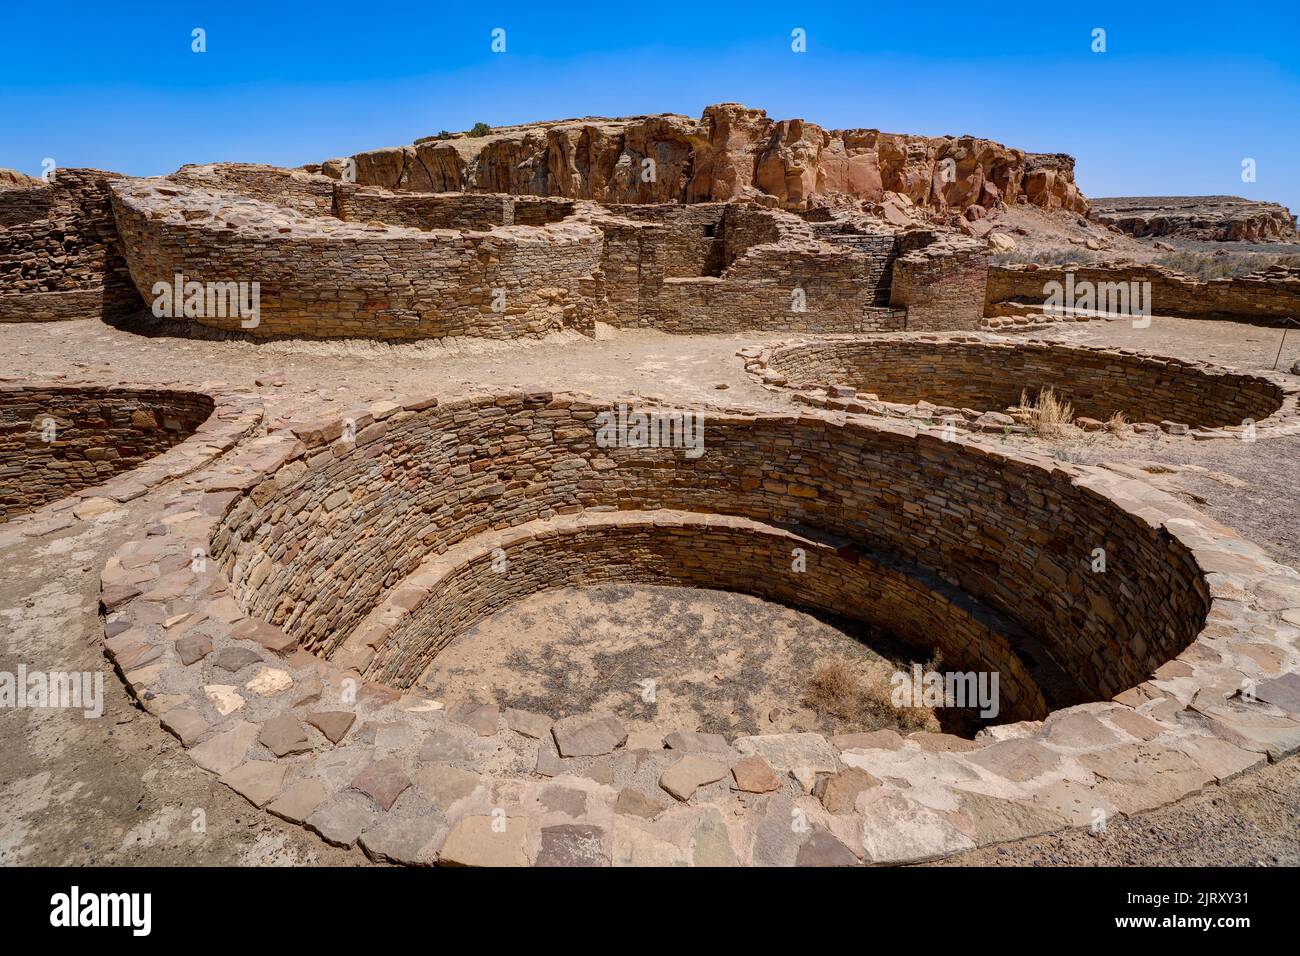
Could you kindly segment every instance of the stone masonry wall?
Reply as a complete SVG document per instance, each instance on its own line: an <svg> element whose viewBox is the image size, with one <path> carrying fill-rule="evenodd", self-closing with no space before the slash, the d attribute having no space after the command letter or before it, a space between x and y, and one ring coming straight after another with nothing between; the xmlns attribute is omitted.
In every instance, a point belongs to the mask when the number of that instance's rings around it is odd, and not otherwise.
<svg viewBox="0 0 1300 956"><path fill-rule="evenodd" d="M683 204L668 203L664 204L619 204L606 207L611 215L624 219L658 225L665 228L649 233L659 237L657 254L660 267L665 275L675 277L718 276L724 267L724 241L730 221L729 217L730 205L721 203Z"/></svg>
<svg viewBox="0 0 1300 956"><path fill-rule="evenodd" d="M481 532L588 509L670 509L725 514L840 536L848 544L928 570L1034 634L1086 692L1103 698L1130 687L1191 642L1205 621L1210 592L1188 549L1067 472L1035 459L1002 458L961 442L948 442L893 424L792 415L707 415L703 455L692 459L679 449L598 446L598 406L585 398L537 392L482 397L430 408L393 406L357 416L355 441L344 440L339 423L300 432L313 445L230 505L211 541L211 550L248 613L282 627L310 647L326 653L373 608L383 593L429 557ZM1106 549L1107 572L1091 571L1095 548Z"/></svg>
<svg viewBox="0 0 1300 956"><path fill-rule="evenodd" d="M898 330L903 327L902 312L876 308L876 289L870 280L871 263L848 251L817 245L803 249L776 244L753 247L719 278L667 278L653 298L649 315L643 314L641 323L672 332L718 333L745 330L814 332L857 332ZM802 291L802 301L796 298L796 290Z"/></svg>
<svg viewBox="0 0 1300 956"><path fill-rule="evenodd" d="M168 178L178 183L207 190L235 192L273 205L286 207L308 215L327 216L335 214L334 191L340 184L334 179L300 170L257 164L233 163L184 165Z"/></svg>
<svg viewBox="0 0 1300 956"><path fill-rule="evenodd" d="M784 242L794 245L812 246L817 243L810 227L797 217L784 213L780 213L750 204L736 204L729 208L724 221L724 239L723 264L729 269L743 256L756 247Z"/></svg>
<svg viewBox="0 0 1300 956"><path fill-rule="evenodd" d="M202 315L191 318L203 325L261 336L292 335L320 337L363 336L389 339L441 338L460 334L504 339L567 328L590 332L603 306L599 270L602 237L595 229L574 222L544 227L517 226L481 232L460 232L351 224L330 217L314 217L234 194L143 181L115 190L114 205L135 285L151 304L155 282L172 283L176 274L196 282L259 282L261 317L258 326L244 329L239 316Z"/></svg>
<svg viewBox="0 0 1300 956"><path fill-rule="evenodd" d="M609 309L607 321L616 326L636 326L648 323L654 304L662 292L665 268L663 262L668 231L666 226L607 215L590 216L589 223L601 231L603 238L601 261L603 284Z"/></svg>
<svg viewBox="0 0 1300 956"><path fill-rule="evenodd" d="M894 261L890 297L891 306L907 309L907 329L911 331L976 329L980 327L984 313L985 286L989 270L986 250L979 242L954 237L941 240L908 252Z"/></svg>
<svg viewBox="0 0 1300 956"><path fill-rule="evenodd" d="M596 320L686 334L753 330L787 332L875 332L914 328L976 328L982 313L984 257L977 244L951 239L936 244L934 234L904 236L843 217L816 222L753 202L600 205L560 198L500 194L395 192L307 172L246 164L183 166L165 185L156 181L117 196L123 231L130 231L133 279L151 304L153 283L171 281L179 273L192 282L259 282L263 320L248 327L237 316L193 315L202 324L256 336L364 336L398 340L461 335L508 338L570 328L590 333Z"/></svg>
<svg viewBox="0 0 1300 956"><path fill-rule="evenodd" d="M114 319L131 313L143 305L129 278L110 204L108 184L128 179L120 175L87 169L59 169L52 183L31 188L0 190L0 322L28 322L100 317Z"/></svg>
<svg viewBox="0 0 1300 956"><path fill-rule="evenodd" d="M572 214L574 205L572 201L498 195L441 193L435 194L404 194L339 184L335 188L335 215L342 220L352 222L378 222L421 229L486 230L494 226L526 225L539 226L560 222Z"/></svg>
<svg viewBox="0 0 1300 956"><path fill-rule="evenodd" d="M361 186L303 170L256 164L219 163L183 166L168 179L184 185L212 191L232 192L311 216L332 217L351 222L374 223L423 229L485 230L494 226L525 225L545 225L561 221L574 211L573 201L526 196L455 193L398 193L380 188Z"/></svg>
<svg viewBox="0 0 1300 956"><path fill-rule="evenodd" d="M705 214L667 215L671 207L618 207L642 210L630 218L597 217L590 220L607 234L603 265L614 323L656 328L675 333L703 333L748 330L844 332L896 330L902 327L902 312L881 307L887 297L893 240L873 237L868 252L859 244L821 241L810 226L796 216L749 203L725 205L720 218L713 222L718 204L677 207L688 212L701 208ZM705 225L714 231L706 238L714 245L691 247L686 237L704 236Z"/></svg>
<svg viewBox="0 0 1300 956"><path fill-rule="evenodd" d="M200 393L159 390L139 390L65 386L32 387L0 384L0 521L11 518L132 469L188 437L213 412L213 399Z"/></svg>
<svg viewBox="0 0 1300 956"><path fill-rule="evenodd" d="M868 261L869 265L865 275L865 282L874 289L874 304L881 307L889 306L895 264L900 251L899 239L894 233L857 228L841 223L812 224L814 235L822 241L849 250Z"/></svg>
<svg viewBox="0 0 1300 956"><path fill-rule="evenodd" d="M1043 304L1047 296L1044 285L1053 281L1065 284L1067 272L1073 274L1075 286L1085 281L1098 285L1107 283L1150 282L1150 304L1152 314L1198 318L1241 317L1271 321L1289 317L1300 319L1300 275L1293 274L1244 276L1202 281L1155 266L1138 266L1046 268L1030 265L990 266L985 301L985 314L994 315L996 304L1010 301Z"/></svg>
<svg viewBox="0 0 1300 956"><path fill-rule="evenodd" d="M841 383L878 396L881 401L910 404L924 400L943 406L998 412L1019 402L1022 389L1036 397L1041 389L1050 388L1074 406L1075 414L1105 421L1115 412L1123 412L1130 421L1157 422L1169 420L1207 429L1240 424L1245 420L1261 421L1279 410L1285 400L1280 386L1266 379L1223 371L1170 359L1127 354L1117 350L1082 348L1036 342L911 341L894 339L831 341L795 345L772 352L770 367L790 380Z"/></svg>
<svg viewBox="0 0 1300 956"><path fill-rule="evenodd" d="M743 520L670 513L661 517L633 511L565 524L563 519L527 524L499 540L493 535L480 547L478 538L425 566L415 577L430 575L428 596L389 629L365 640L377 649L362 675L400 688L416 685L439 652L476 623L514 601L548 588L589 586L603 581L701 587L736 591L865 622L886 635L929 650L937 645L950 669L1000 672L1001 720L1042 719L1049 707L1040 688L999 629L1001 621L935 580L915 576L854 551ZM806 572L790 574L791 552L796 546L805 552ZM503 572L491 570L498 545L507 557ZM384 603L407 601L404 585Z"/></svg>

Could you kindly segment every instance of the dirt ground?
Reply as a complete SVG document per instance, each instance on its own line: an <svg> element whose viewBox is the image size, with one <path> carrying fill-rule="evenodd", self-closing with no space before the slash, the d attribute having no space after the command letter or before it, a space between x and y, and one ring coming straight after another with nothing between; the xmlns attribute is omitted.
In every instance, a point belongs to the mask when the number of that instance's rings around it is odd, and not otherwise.
<svg viewBox="0 0 1300 956"><path fill-rule="evenodd" d="M1125 819L1112 820L1104 831L1076 830L975 850L928 864L938 866L1300 866L1300 760L1295 757L1201 792L1173 805Z"/></svg>
<svg viewBox="0 0 1300 956"><path fill-rule="evenodd" d="M884 705L888 700L889 674L927 663L928 654L912 652L852 622L832 622L751 596L713 590L645 585L603 584L585 588L560 588L527 597L475 626L435 658L423 684L448 705L493 702L559 718L575 712L611 711L631 725L719 733L727 736L819 730L833 734L882 729L942 729L934 713L873 713L842 719L806 701L812 676L821 666L845 661Z"/></svg>
<svg viewBox="0 0 1300 956"><path fill-rule="evenodd" d="M334 850L312 834L258 811L191 763L154 718L133 707L99 651L98 572L119 542L149 520L166 487L94 519L35 539L0 532L0 669L103 670L105 716L92 720L67 711L0 709L0 864L171 864L296 865L367 862L361 852ZM469 386L543 385L558 389L585 389L605 396L640 395L680 404L703 403L789 409L786 395L764 389L746 375L736 349L773 340L776 336L670 336L636 330L510 346L486 346L252 343L148 336L89 321L0 326L0 376L206 385L218 381L251 388L265 400L268 424L333 414L395 394L458 395ZM1102 837L1072 833L978 851L951 862L1006 864L1208 863L1296 863L1300 858L1300 757L1183 802L1112 826ZM1300 436L1247 443L1178 440L1165 437L1061 451L1091 461L1156 461L1194 468L1155 473L1152 478L1259 543L1276 559L1300 567L1300 511L1295 484ZM1281 332L1249 325L1156 318L1150 329L1134 330L1125 323L1080 323L1039 334L1074 342L1115 344L1253 369L1271 367ZM673 620L687 621L709 604L707 595L673 595ZM1279 368L1300 361L1300 334L1290 334ZM744 628L745 603L732 600L726 610ZM627 624L610 623L615 640L628 640ZM283 386L255 384L282 371Z"/></svg>

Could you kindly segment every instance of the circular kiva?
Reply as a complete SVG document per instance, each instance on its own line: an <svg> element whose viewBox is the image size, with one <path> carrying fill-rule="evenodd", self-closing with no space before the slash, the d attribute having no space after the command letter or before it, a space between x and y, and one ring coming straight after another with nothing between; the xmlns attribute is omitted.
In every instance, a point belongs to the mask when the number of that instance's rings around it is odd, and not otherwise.
<svg viewBox="0 0 1300 956"><path fill-rule="evenodd" d="M60 502L81 516L139 496L159 482L188 473L228 448L260 422L260 408L252 398L146 385L107 385L63 381L0 383L0 522L25 514L30 523Z"/></svg>
<svg viewBox="0 0 1300 956"><path fill-rule="evenodd" d="M1084 697L1031 636L934 575L888 563L839 539L781 529L746 518L663 510L583 513L527 522L504 531L478 534L428 561L399 584L329 657L371 678L404 689L420 683L439 652L484 617L529 594L549 588L612 582L696 586L741 592L865 622L910 645L938 649L954 670L1000 673L1000 720L1041 719L1051 704L1073 702Z"/></svg>
<svg viewBox="0 0 1300 956"><path fill-rule="evenodd" d="M1029 428L1003 413L1048 389L1071 406L1079 424L1097 429L1118 413L1140 430L1154 431L1158 426L1174 434L1190 433L1199 438L1253 438L1300 432L1300 381L1280 373L1240 373L1210 364L1148 355L1133 350L1076 346L984 336L952 335L868 336L781 344L741 352L749 371L770 386L797 390L799 402L839 410L945 423L975 430L1029 432Z"/></svg>
<svg viewBox="0 0 1300 956"><path fill-rule="evenodd" d="M126 543L103 571L106 649L134 696L178 737L196 763L261 808L375 858L415 864L841 864L908 862L1149 809L1300 749L1300 576L1167 494L1113 473L927 434L901 423L815 411L786 415L706 412L700 447L629 447L609 438L610 402L534 390L456 400L380 404L343 420L249 440L209 476L197 475L164 506L162 533ZM467 624L538 588L624 573L644 580L722 586L873 617L917 638L926 614L969 667L1003 667L1015 711L1038 714L1051 681L1025 661L1027 646L1068 676L1082 701L1034 718L985 728L972 741L944 734L772 734L727 738L666 727L631 732L614 714L570 714L559 720L488 705L447 709L413 686L426 663ZM653 421L683 421L681 412L649 408ZM808 558L800 573L786 559L798 547Z"/></svg>

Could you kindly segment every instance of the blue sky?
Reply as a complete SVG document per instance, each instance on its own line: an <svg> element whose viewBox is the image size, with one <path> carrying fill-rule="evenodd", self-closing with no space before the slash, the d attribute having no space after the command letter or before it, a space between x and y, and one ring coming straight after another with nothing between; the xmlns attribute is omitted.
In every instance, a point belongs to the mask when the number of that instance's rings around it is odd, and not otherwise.
<svg viewBox="0 0 1300 956"><path fill-rule="evenodd" d="M710 102L739 101L779 118L802 117L830 128L873 127L895 132L980 135L1032 151L1068 152L1078 157L1078 181L1087 195L1232 194L1280 202L1300 211L1300 2L998 5L926 2L670 4L660 0L554 4L331 3L16 3L6 0L0 27L0 164L36 174L47 156L61 166L92 166L141 175L164 174L187 162L234 160L296 165L487 122L493 125L573 116L673 112L696 115ZM191 53L191 29L206 29L208 52ZM491 53L491 30L506 29L506 54ZM807 53L790 51L792 29L807 31ZM1092 29L1106 29L1107 52L1092 53ZM1257 182L1241 182L1241 161L1256 160Z"/></svg>

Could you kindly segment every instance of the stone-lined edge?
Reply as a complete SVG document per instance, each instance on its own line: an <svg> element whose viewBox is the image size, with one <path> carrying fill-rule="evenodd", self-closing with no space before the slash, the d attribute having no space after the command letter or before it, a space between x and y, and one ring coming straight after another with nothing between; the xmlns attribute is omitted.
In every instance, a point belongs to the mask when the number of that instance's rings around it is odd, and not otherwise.
<svg viewBox="0 0 1300 956"><path fill-rule="evenodd" d="M998 332L1003 334L1029 332L1055 327L1065 323L1104 321L1132 321L1133 316L1115 314L1097 310L1075 309L1067 311L1049 309L1040 304L1003 302L991 305L994 311L990 314L986 305L986 313L980 325L982 331Z"/></svg>
<svg viewBox="0 0 1300 956"><path fill-rule="evenodd" d="M1004 335L960 333L910 333L874 336L826 336L788 340L739 349L735 354L743 360L746 372L765 389L789 394L793 401L816 408L865 415L904 419L919 429L942 430L949 417L961 429L1004 431L1003 425L985 428L976 422L966 421L961 414L938 416L930 403L905 404L870 399L851 386L819 381L792 381L770 366L777 355L788 349L828 342L866 340L1026 346L1036 344L1162 363L1174 362L1190 370L1219 375L1233 375L1263 379L1281 388L1284 397L1280 409L1256 423L1256 438L1300 434L1300 381L1284 373L1265 370L1246 372L1208 362L1172 358L1134 349L1101 347L1061 343L1050 340L1008 338ZM1186 431L1164 433L1172 438L1188 436L1195 440L1241 439L1240 425L1202 429L1183 426ZM1029 434L1028 427L1012 428L1015 433ZM979 409L981 413L1003 411L999 409ZM1134 423L1145 424L1159 428L1159 423Z"/></svg>
<svg viewBox="0 0 1300 956"><path fill-rule="evenodd" d="M426 694L397 691L307 653L278 627L245 617L214 561L194 562L232 502L246 492L258 498L299 477L307 450L336 443L342 425L334 420L248 440L219 469L192 479L165 503L153 535L124 543L101 575L106 651L133 696L180 740L194 762L254 804L344 847L359 844L371 858L415 865L826 865L913 862L1152 809L1300 750L1300 573L1270 561L1260 549L1147 484L1093 468L1056 463L1040 455L1011 453L963 436L956 439L972 454L1034 466L1110 500L1187 546L1205 577L1212 601L1204 629L1189 647L1143 682L1110 700L1058 710L1046 719L992 727L971 741L940 734L782 734L711 740L693 733L665 742L615 733L604 752L561 757L549 720L486 709L450 714ZM917 429L893 422L812 411L780 417L917 436ZM679 796L652 800L610 784L631 771L671 785ZM400 404L387 401L350 415L358 426L436 405L428 399ZM337 453L368 454L363 442ZM741 424L755 415L724 416Z"/></svg>
<svg viewBox="0 0 1300 956"><path fill-rule="evenodd" d="M115 475L106 482L81 489L28 513L15 516L0 524L0 536L9 537L14 533L27 537L38 537L71 527L81 520L92 520L100 514L140 497L166 482L185 477L202 468L260 427L263 420L262 403L255 395L239 391L178 383L128 383L73 379L37 380L0 378L0 397L10 391L37 389L127 391L174 391L205 395L215 403L212 412L187 438L133 469Z"/></svg>

